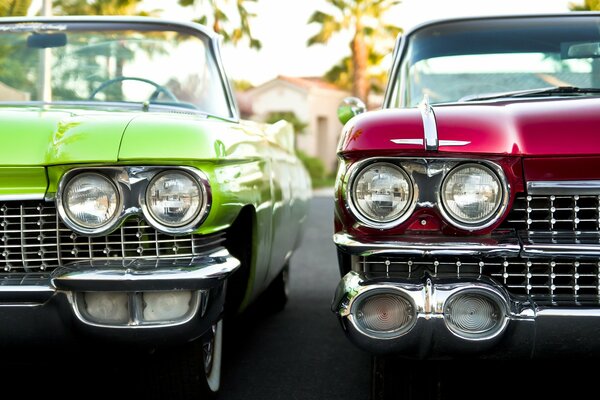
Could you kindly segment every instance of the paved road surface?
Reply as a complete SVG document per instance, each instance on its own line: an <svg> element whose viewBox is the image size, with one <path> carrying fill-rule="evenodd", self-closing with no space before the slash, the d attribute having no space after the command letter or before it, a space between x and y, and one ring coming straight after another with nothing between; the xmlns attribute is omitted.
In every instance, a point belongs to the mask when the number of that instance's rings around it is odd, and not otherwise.
<svg viewBox="0 0 600 400"><path fill-rule="evenodd" d="M264 400L312 400L365 400L369 398L370 369L370 357L353 346L344 335L335 316L330 310L330 303L339 277L335 248L332 241L333 225L333 197L327 191L314 197L311 204L308 227L301 247L291 260L291 288L290 299L285 310L277 314L261 316L251 312L238 323L239 334L227 335L222 392L219 400L259 399Z"/></svg>

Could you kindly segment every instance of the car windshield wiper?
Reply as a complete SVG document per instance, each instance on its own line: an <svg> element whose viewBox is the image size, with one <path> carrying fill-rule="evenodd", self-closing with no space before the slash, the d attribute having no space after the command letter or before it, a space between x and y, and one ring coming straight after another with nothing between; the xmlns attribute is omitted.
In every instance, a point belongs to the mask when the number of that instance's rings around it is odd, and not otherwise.
<svg viewBox="0 0 600 400"><path fill-rule="evenodd" d="M600 88L582 88L571 86L558 86L552 87L535 89L497 93L486 95L465 96L459 101L469 101L488 100L506 98L511 98L534 97L540 96L571 95L600 94Z"/></svg>

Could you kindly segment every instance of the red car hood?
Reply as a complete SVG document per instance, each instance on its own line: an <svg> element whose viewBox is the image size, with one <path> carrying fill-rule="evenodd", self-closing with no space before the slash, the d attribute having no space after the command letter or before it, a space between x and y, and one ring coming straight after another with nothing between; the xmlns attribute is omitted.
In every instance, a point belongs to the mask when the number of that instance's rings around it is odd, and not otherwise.
<svg viewBox="0 0 600 400"><path fill-rule="evenodd" d="M535 157L585 155L600 154L600 98L550 98L541 100L525 100L478 103L466 103L438 106L433 106L440 145L437 153L461 153L529 156ZM352 119L345 127L339 150L343 153L379 151L392 152L423 151L423 144L409 144L424 138L423 123L419 109L388 109L362 114Z"/></svg>

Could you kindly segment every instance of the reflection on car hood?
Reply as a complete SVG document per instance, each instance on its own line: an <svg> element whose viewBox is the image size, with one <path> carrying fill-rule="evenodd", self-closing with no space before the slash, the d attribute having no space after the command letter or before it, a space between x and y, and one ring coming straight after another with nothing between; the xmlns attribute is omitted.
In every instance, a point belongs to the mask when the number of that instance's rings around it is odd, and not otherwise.
<svg viewBox="0 0 600 400"><path fill-rule="evenodd" d="M2 145L0 166L35 166L78 163L101 162L113 162L117 160L121 140L126 127L136 115L128 113L88 111L78 110L42 110L38 108L0 108L0 138Z"/></svg>
<svg viewBox="0 0 600 400"><path fill-rule="evenodd" d="M433 106L439 142L439 153L447 152L536 156L600 154L600 98L552 98L452 104ZM344 135L340 143L340 151L344 153L378 151L393 154L400 152L423 152L423 145L418 142L424 138L422 117L418 109L390 109L367 113L354 118L344 128Z"/></svg>

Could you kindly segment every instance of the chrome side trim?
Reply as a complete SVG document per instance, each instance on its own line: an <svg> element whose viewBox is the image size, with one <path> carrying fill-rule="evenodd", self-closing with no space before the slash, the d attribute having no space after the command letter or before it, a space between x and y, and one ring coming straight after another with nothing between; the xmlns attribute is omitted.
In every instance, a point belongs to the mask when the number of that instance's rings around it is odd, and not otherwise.
<svg viewBox="0 0 600 400"><path fill-rule="evenodd" d="M600 195L600 180L587 180L585 181L531 181L527 183L527 192L531 195Z"/></svg>
<svg viewBox="0 0 600 400"><path fill-rule="evenodd" d="M423 139L391 139L390 141L396 144L422 145L423 145L424 141ZM472 143L469 141L447 140L439 140L439 146L464 146Z"/></svg>
<svg viewBox="0 0 600 400"><path fill-rule="evenodd" d="M333 235L333 242L343 251L352 255L367 256L377 254L419 256L468 256L491 257L518 257L521 249L518 239L514 237L503 237L499 238L487 237L471 237L467 239L447 237L443 238L415 236L403 236L399 238L389 238L389 241L385 241L362 237L360 241L345 233L337 233Z"/></svg>
<svg viewBox="0 0 600 400"><path fill-rule="evenodd" d="M439 140L439 145L442 146L463 146L467 145L471 143L470 141L448 140Z"/></svg>
<svg viewBox="0 0 600 400"><path fill-rule="evenodd" d="M425 151L437 151L439 145L437 128L434 111L430 104L427 96L425 96L422 103L419 106L419 108L423 122L424 133L425 143Z"/></svg>
<svg viewBox="0 0 600 400"><path fill-rule="evenodd" d="M423 145L423 139L391 139L390 141L396 144L402 144L419 145Z"/></svg>
<svg viewBox="0 0 600 400"><path fill-rule="evenodd" d="M10 194L11 195L0 195L0 201L17 201L38 200L44 200L45 196L45 193L40 193L38 194L14 195Z"/></svg>

